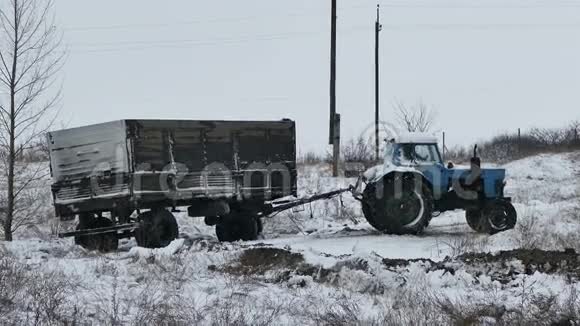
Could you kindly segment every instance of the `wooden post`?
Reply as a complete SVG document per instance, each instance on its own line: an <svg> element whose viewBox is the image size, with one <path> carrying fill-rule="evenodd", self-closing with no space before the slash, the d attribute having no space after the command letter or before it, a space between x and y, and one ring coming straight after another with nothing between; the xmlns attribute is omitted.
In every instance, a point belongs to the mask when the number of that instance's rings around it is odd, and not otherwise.
<svg viewBox="0 0 580 326"><path fill-rule="evenodd" d="M517 149L518 153L516 154L521 155L521 130L522 129L518 128L518 132Z"/></svg>
<svg viewBox="0 0 580 326"><path fill-rule="evenodd" d="M339 175L340 150L340 123L341 119L340 114L336 113L335 115L334 126L333 128L335 133L333 143L333 177L338 177Z"/></svg>
<svg viewBox="0 0 580 326"><path fill-rule="evenodd" d="M379 13L379 6L377 3L377 13L375 25L375 149L376 161L379 161L380 150L379 131L379 33L381 30L380 18Z"/></svg>
<svg viewBox="0 0 580 326"><path fill-rule="evenodd" d="M331 27L330 70L330 118L329 139L329 143L333 145L333 176L338 177L338 168L340 149L340 129L336 127L340 125L340 117L336 112L336 39L337 1L335 0L331 0Z"/></svg>
<svg viewBox="0 0 580 326"><path fill-rule="evenodd" d="M443 161L445 164L446 158L446 135L444 131L442 133L442 140L443 144L442 148L443 154L442 152L443 157Z"/></svg>
<svg viewBox="0 0 580 326"><path fill-rule="evenodd" d="M336 18L336 0L331 0L331 28L330 51L330 103L329 132L329 144L333 145L335 133L334 130L336 107Z"/></svg>

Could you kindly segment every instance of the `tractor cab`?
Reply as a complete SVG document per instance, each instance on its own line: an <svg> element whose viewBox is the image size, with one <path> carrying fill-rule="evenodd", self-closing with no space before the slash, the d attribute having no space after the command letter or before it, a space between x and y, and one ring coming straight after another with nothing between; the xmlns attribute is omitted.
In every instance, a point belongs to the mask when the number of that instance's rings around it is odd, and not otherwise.
<svg viewBox="0 0 580 326"><path fill-rule="evenodd" d="M385 153L386 157L385 162L391 161L391 163L400 166L412 166L428 164L443 164L440 152L437 145L438 141L436 137L423 133L405 133L387 141L387 147Z"/></svg>

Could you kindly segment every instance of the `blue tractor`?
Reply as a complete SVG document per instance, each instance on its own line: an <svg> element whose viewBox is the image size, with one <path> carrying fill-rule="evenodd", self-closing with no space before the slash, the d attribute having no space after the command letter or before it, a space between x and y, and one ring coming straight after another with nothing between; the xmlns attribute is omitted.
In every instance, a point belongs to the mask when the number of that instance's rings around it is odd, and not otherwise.
<svg viewBox="0 0 580 326"><path fill-rule="evenodd" d="M469 226L477 232L492 234L513 228L517 220L517 214L509 197L504 196L505 180L505 169L481 169L481 161L477 154L476 145L469 167L457 168L451 163L445 166L438 148L436 137L419 133L407 133L387 141L384 163L365 172L362 179L366 185L364 191L355 191L355 198L361 201L364 215L370 224L375 228L386 233L397 234L419 234L428 226L432 217L442 212L459 209L465 210L466 219Z"/></svg>

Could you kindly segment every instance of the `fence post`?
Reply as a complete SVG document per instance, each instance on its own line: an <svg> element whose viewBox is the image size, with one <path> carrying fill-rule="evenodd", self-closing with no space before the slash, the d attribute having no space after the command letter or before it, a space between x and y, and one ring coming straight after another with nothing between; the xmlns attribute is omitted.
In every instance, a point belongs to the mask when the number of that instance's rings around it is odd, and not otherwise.
<svg viewBox="0 0 580 326"><path fill-rule="evenodd" d="M518 156L522 155L521 154L521 128L518 128L518 133L517 148Z"/></svg>
<svg viewBox="0 0 580 326"><path fill-rule="evenodd" d="M445 164L446 158L446 134L444 130L442 133L443 149L442 148L443 154L443 161Z"/></svg>

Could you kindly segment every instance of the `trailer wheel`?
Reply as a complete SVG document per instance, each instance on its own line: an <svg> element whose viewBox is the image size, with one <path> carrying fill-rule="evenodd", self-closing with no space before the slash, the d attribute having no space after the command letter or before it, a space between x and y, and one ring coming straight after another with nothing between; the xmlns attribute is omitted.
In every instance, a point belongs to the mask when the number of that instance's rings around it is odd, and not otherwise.
<svg viewBox="0 0 580 326"><path fill-rule="evenodd" d="M101 252L108 252L117 250L118 246L118 239L116 233L114 232L109 233L90 235L83 235L74 237L75 244L79 245L88 250L97 250ZM93 214L81 214L79 217L79 223L76 228L76 230L83 230L100 228L113 226L115 224L110 220L103 217L97 217Z"/></svg>
<svg viewBox="0 0 580 326"><path fill-rule="evenodd" d="M165 209L154 209L139 215L139 226L135 231L135 238L139 246L147 248L160 248L165 247L178 237L179 233L177 221L176 220L172 213Z"/></svg>
<svg viewBox="0 0 580 326"><path fill-rule="evenodd" d="M393 234L420 234L428 224L432 216L433 208L433 198L431 190L428 185L423 182L416 182L416 178L421 176L409 174L404 175L386 176L380 183L368 184L363 193L363 212L368 222L376 229L383 232ZM395 193L395 188L396 182L401 182L401 193Z"/></svg>
<svg viewBox="0 0 580 326"><path fill-rule="evenodd" d="M216 225L216 235L219 241L224 242L230 242L242 240L247 241L256 240L260 230L258 219L254 217L241 216L229 216L226 218L222 218L222 221Z"/></svg>

